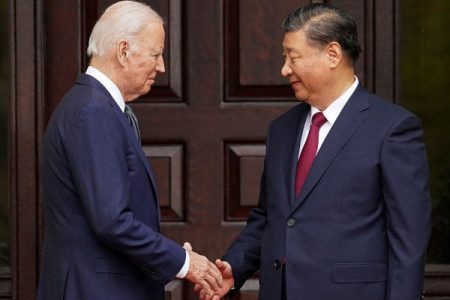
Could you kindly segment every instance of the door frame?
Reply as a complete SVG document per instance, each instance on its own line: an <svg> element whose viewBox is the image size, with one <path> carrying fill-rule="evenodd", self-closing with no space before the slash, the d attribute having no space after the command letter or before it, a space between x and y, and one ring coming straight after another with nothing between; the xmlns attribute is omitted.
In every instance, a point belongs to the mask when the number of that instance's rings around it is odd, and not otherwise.
<svg viewBox="0 0 450 300"><path fill-rule="evenodd" d="M47 0L30 1L26 0L9 0L10 10L10 45L11 85L10 96L9 171L10 185L9 189L11 245L10 268L0 269L0 299L35 299L38 279L40 244L42 233L42 219L40 207L39 174L39 168L40 146L46 120L46 104L44 98L45 75L44 46L44 14L43 9ZM433 299L450 296L450 265L426 265L425 299ZM373 88L380 88L394 99L398 100L399 76L394 76L393 80L383 78L381 69L372 80ZM392 45L395 65L389 66L395 74L399 74L398 62L399 52L399 0L392 0L392 5L397 8L395 12L395 32L385 38L397 39Z"/></svg>

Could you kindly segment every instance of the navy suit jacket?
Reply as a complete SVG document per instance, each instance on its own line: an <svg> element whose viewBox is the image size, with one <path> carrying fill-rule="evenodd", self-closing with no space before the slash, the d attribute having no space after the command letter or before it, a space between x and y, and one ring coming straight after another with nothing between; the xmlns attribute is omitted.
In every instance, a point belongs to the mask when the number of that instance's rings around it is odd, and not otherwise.
<svg viewBox="0 0 450 300"><path fill-rule="evenodd" d="M58 105L51 118L44 138L42 158L42 195L44 210L44 238L38 294L40 300L137 299L164 299L164 284L173 279L184 263L185 253L183 248L159 233L160 213L153 172L125 116L106 89L93 77L83 74Z"/></svg>
<svg viewBox="0 0 450 300"><path fill-rule="evenodd" d="M288 300L421 300L425 254L430 232L430 204L428 190L428 164L420 121L412 114L399 106L383 100L358 86L339 116L321 147L299 196L294 195L295 170L302 131L310 106L302 103L291 109L272 123L269 129L266 142L266 154L258 207L252 210L245 228L222 258L229 261L232 267L237 290L252 273L260 269L260 298L269 300L280 299L282 284L282 270L285 269L285 289Z"/></svg>

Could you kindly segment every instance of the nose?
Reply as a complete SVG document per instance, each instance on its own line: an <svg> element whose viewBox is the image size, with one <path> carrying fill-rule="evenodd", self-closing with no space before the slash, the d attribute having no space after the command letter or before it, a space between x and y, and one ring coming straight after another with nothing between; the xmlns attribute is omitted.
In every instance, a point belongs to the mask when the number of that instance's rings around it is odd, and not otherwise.
<svg viewBox="0 0 450 300"><path fill-rule="evenodd" d="M286 60L283 65L281 69L281 75L285 77L287 77L292 74L292 70L287 60Z"/></svg>
<svg viewBox="0 0 450 300"><path fill-rule="evenodd" d="M163 73L165 72L165 68L163 56L161 54L158 58L157 62L156 69L158 72Z"/></svg>

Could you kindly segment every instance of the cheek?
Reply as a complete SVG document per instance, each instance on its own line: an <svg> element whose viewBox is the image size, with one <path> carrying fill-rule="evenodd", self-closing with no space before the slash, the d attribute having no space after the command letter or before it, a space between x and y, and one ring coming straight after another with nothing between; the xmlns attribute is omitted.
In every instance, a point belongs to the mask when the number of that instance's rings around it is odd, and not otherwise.
<svg viewBox="0 0 450 300"><path fill-rule="evenodd" d="M293 71L297 76L302 77L307 77L308 75L313 69L315 67L314 64L309 61L303 61L295 63L294 63L292 67Z"/></svg>
<svg viewBox="0 0 450 300"><path fill-rule="evenodd" d="M142 77L147 75L151 67L151 63L147 62L143 61L145 62L140 62L134 65L132 69L133 69L133 74L134 72L135 76Z"/></svg>
<svg viewBox="0 0 450 300"><path fill-rule="evenodd" d="M318 80L324 75L326 71L321 63L316 61L308 61L310 62L306 62L300 66L296 66L293 70L296 75L303 81L310 82L314 82Z"/></svg>
<svg viewBox="0 0 450 300"><path fill-rule="evenodd" d="M148 73L150 73L155 69L156 63L152 62L146 62L141 65L141 69Z"/></svg>
<svg viewBox="0 0 450 300"><path fill-rule="evenodd" d="M137 67L136 69L138 74L141 76L145 76L147 72L148 68L146 63L140 63Z"/></svg>

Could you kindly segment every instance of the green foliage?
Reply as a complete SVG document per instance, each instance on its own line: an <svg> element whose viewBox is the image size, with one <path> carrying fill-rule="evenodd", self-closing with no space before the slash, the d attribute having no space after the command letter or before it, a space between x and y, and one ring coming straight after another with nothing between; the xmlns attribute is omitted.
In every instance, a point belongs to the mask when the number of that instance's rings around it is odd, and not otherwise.
<svg viewBox="0 0 450 300"><path fill-rule="evenodd" d="M450 1L446 0L427 1L419 0L402 0L401 49L400 63L402 79L401 84L401 104L416 113L423 122L429 158L431 179L430 188L433 205L433 229L428 254L428 263L450 263L450 208L450 160L448 156L450 149L450 140L448 136L450 129L450 123L447 119L450 115L450 95L449 91L450 65L450 36L448 32L450 21L446 13L450 10Z"/></svg>

